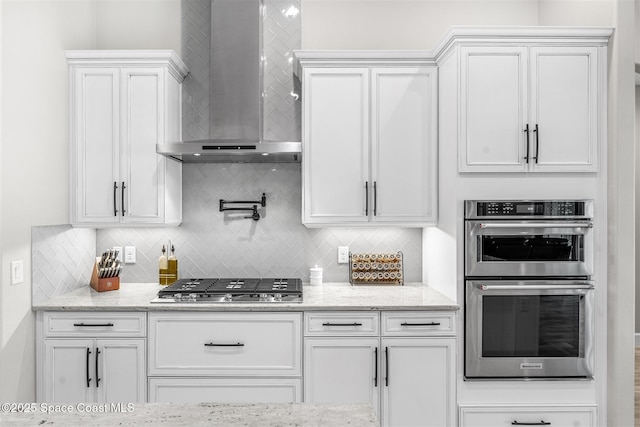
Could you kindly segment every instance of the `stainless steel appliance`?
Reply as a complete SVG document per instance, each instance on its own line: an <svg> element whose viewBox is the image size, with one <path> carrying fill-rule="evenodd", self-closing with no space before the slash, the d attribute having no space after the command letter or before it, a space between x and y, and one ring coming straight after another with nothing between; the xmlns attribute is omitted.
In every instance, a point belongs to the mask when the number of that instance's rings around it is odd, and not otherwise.
<svg viewBox="0 0 640 427"><path fill-rule="evenodd" d="M588 378L592 376L593 345L593 282L585 280L521 281L508 280L498 281L471 280L466 282L465 378L573 378L577 377Z"/></svg>
<svg viewBox="0 0 640 427"><path fill-rule="evenodd" d="M544 201L465 201L465 379L587 379L593 376L594 297L593 266L593 202L588 200L548 200Z"/></svg>
<svg viewBox="0 0 640 427"><path fill-rule="evenodd" d="M589 276L593 275L593 201L467 201L465 205L465 277L492 277L513 276L550 277Z"/></svg>
<svg viewBox="0 0 640 427"><path fill-rule="evenodd" d="M207 279L181 279L159 291L158 297L150 302L155 303L298 303L303 301L303 291L301 278L245 278L241 279L223 278L209 278Z"/></svg>

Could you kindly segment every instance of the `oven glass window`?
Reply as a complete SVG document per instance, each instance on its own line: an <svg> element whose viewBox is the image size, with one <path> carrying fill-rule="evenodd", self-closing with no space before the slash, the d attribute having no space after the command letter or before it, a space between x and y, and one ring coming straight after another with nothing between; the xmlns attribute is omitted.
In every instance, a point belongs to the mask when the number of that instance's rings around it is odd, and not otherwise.
<svg viewBox="0 0 640 427"><path fill-rule="evenodd" d="M486 235L480 236L478 253L481 254L481 261L512 261L516 262L527 261L579 261L583 260L584 235L571 235L528 235L524 236Z"/></svg>
<svg viewBox="0 0 640 427"><path fill-rule="evenodd" d="M484 296L482 303L482 357L579 357L583 354L581 335L584 325L583 311L580 310L583 296L577 295L527 295L523 296Z"/></svg>

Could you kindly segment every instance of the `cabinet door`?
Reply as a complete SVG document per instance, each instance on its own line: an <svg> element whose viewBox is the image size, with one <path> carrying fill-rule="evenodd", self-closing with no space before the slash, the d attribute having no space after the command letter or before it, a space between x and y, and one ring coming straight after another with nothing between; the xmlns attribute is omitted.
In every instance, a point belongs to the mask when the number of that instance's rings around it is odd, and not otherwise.
<svg viewBox="0 0 640 427"><path fill-rule="evenodd" d="M383 426L408 426L435 427L452 426L454 422L455 400L455 338L382 338L383 371L382 376L383 385L382 404Z"/></svg>
<svg viewBox="0 0 640 427"><path fill-rule="evenodd" d="M368 208L367 204L372 185L368 180L369 166L369 70L365 68L310 68L304 70L303 133L303 222L308 225L319 224L342 224L368 222Z"/></svg>
<svg viewBox="0 0 640 427"><path fill-rule="evenodd" d="M95 375L98 379L97 387L99 400L107 403L130 402L146 402L146 388L145 339L102 339L97 341L95 349L95 364L97 371Z"/></svg>
<svg viewBox="0 0 640 427"><path fill-rule="evenodd" d="M379 389L381 382L379 374L379 338L348 338L305 338L305 402L314 403L370 403L374 408L375 412L379 415Z"/></svg>
<svg viewBox="0 0 640 427"><path fill-rule="evenodd" d="M436 153L437 71L435 67L416 67L412 68L373 68L371 72L372 82L372 123L371 128L373 197L372 220L376 222L424 222L435 221L436 171L437 164Z"/></svg>
<svg viewBox="0 0 640 427"><path fill-rule="evenodd" d="M525 158L527 145L525 129L527 122L527 47L509 46L511 47L462 47L460 51L460 120L458 156L459 156L459 172L491 172L526 171L527 165Z"/></svg>
<svg viewBox="0 0 640 427"><path fill-rule="evenodd" d="M119 156L120 137L119 130L119 70L115 68L78 68L72 76L71 141L71 155L75 156L71 162L71 181L70 214L72 223L119 223L121 208L117 196L120 187Z"/></svg>
<svg viewBox="0 0 640 427"><path fill-rule="evenodd" d="M53 403L69 403L96 402L95 387L96 380L94 366L94 340L90 339L73 340L55 339L47 339L45 343L44 385L45 391L44 402Z"/></svg>
<svg viewBox="0 0 640 427"><path fill-rule="evenodd" d="M598 80L597 47L531 47L531 115L532 139L531 156L535 159L532 163L534 170L545 171L597 171L598 111Z"/></svg>
<svg viewBox="0 0 640 427"><path fill-rule="evenodd" d="M160 141L164 141L165 94L164 87L164 72L162 68L125 68L122 72L122 151L121 183L122 187L121 199L123 203L123 222L136 223L162 223L164 219L164 196L165 178L164 169L166 157L156 154L156 144Z"/></svg>

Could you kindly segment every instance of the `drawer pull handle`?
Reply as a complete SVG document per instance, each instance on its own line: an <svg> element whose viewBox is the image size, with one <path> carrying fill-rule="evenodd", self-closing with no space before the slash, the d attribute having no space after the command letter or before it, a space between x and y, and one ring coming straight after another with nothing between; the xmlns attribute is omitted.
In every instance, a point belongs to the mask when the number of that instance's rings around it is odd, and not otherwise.
<svg viewBox="0 0 640 427"><path fill-rule="evenodd" d="M515 419L511 424L511 425L518 426L544 426L551 425L551 422L546 422L542 420L539 422L519 422Z"/></svg>
<svg viewBox="0 0 640 427"><path fill-rule="evenodd" d="M216 343L210 342L212 343L205 343L204 346L207 347L242 347L246 344L242 343L238 342L239 343Z"/></svg>
<svg viewBox="0 0 640 427"><path fill-rule="evenodd" d="M113 327L114 325L113 323L93 324L78 323L74 323L73 326L76 327Z"/></svg>
<svg viewBox="0 0 640 427"><path fill-rule="evenodd" d="M351 323L334 323L326 322L328 323L323 323L322 326L336 326L349 327L353 327L362 326L362 323L357 322Z"/></svg>
<svg viewBox="0 0 640 427"><path fill-rule="evenodd" d="M439 322L420 323L410 323L404 322L400 324L402 325L400 326L438 326L442 324Z"/></svg>

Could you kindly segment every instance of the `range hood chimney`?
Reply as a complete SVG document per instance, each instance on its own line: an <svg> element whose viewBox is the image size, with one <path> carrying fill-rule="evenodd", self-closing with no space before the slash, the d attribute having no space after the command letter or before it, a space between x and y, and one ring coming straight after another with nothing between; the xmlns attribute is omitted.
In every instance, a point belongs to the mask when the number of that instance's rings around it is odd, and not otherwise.
<svg viewBox="0 0 640 427"><path fill-rule="evenodd" d="M294 91L293 75L291 68L285 77L290 79L290 84L275 84L265 88L265 77L268 71L264 45L264 26L265 0L211 0L211 18L210 139L205 140L163 143L157 144L156 152L186 162L301 162L301 149L299 125L289 123L284 133L276 126L265 130L265 102L280 102L275 108L276 112L300 107L298 96ZM291 55L295 46L291 46L284 54ZM275 13L286 13L279 10Z"/></svg>

